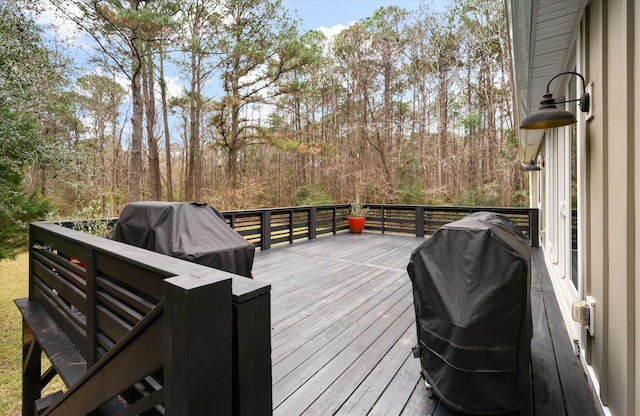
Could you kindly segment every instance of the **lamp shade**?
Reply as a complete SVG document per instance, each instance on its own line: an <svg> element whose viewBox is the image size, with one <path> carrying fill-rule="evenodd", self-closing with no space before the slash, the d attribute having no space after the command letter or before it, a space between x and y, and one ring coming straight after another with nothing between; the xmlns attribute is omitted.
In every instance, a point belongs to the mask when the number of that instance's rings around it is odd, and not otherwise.
<svg viewBox="0 0 640 416"><path fill-rule="evenodd" d="M541 169L532 159L528 164L523 167L523 171L527 172L532 171L540 171Z"/></svg>
<svg viewBox="0 0 640 416"><path fill-rule="evenodd" d="M568 111L557 109L555 99L553 99L552 94L545 94L542 101L538 112L531 114L524 119L520 125L520 129L543 129L560 127L576 123L576 118L574 114Z"/></svg>

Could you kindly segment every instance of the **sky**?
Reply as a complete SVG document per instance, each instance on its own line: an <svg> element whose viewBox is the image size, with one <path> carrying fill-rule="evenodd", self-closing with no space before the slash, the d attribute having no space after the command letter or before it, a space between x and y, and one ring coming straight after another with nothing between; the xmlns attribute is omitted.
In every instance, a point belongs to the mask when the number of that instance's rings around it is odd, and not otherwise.
<svg viewBox="0 0 640 416"><path fill-rule="evenodd" d="M301 20L301 32L319 28L334 29L327 32L334 33L354 22L372 16L375 10L379 8L394 5L409 11L416 10L421 3L427 3L431 9L443 9L454 0L338 0L283 0L282 5L290 11L297 11L297 15Z"/></svg>

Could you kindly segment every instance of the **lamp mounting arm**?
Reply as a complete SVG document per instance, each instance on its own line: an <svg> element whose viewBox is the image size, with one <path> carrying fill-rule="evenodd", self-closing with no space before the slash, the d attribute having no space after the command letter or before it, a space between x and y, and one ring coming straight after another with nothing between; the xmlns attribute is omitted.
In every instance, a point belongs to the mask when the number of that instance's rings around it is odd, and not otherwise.
<svg viewBox="0 0 640 416"><path fill-rule="evenodd" d="M564 101L555 101L555 104L559 104L573 102L581 101L581 98L577 98L579 99L566 100Z"/></svg>
<svg viewBox="0 0 640 416"><path fill-rule="evenodd" d="M580 110L583 112L588 112L590 105L590 95L586 91L586 81L584 77L580 74L576 72L570 71L566 71L568 72L563 72L555 76L548 82L547 87L547 94L551 94L550 89L551 82L557 78L563 75L570 74L575 75L581 79L583 87L583 91L581 97L577 99L557 102L555 103L564 103L580 101Z"/></svg>
<svg viewBox="0 0 640 416"><path fill-rule="evenodd" d="M555 76L548 82L547 87L547 94L550 94L550 86L553 80L563 75L570 74L576 75L577 76L581 79L583 87L583 93L586 92L586 82L584 77L580 74L576 72L570 71L566 71L568 72L563 72ZM576 100L571 100L574 101L578 101Z"/></svg>

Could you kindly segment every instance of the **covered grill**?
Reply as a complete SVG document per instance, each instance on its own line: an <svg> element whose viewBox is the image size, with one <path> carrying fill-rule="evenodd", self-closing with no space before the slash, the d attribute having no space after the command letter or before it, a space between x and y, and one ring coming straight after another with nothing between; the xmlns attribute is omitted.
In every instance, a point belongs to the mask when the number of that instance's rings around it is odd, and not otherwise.
<svg viewBox="0 0 640 416"><path fill-rule="evenodd" d="M108 238L139 247L251 278L255 247L232 229L227 224L220 213L208 204L148 201L129 204L124 209Z"/></svg>
<svg viewBox="0 0 640 416"><path fill-rule="evenodd" d="M530 247L528 239L503 215L486 212L479 212L442 227L411 254L408 272L412 282L418 339L415 355L420 357L422 374L429 386L445 404L454 410L479 415L508 413L521 410L530 397L530 345L532 334L530 294Z"/></svg>

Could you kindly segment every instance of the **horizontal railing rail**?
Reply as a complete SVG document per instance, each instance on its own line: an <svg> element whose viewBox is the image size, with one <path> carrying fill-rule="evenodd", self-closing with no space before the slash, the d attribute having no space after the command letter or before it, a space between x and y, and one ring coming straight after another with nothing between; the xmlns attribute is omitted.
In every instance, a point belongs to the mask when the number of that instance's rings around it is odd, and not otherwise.
<svg viewBox="0 0 640 416"><path fill-rule="evenodd" d="M262 250L270 249L273 245L313 239L323 235L336 234L349 229L347 219L350 209L350 204L335 204L331 205L303 206L221 211L231 228ZM445 224L458 220L474 212L487 211L503 214L515 224L531 242L532 247L539 247L539 231L538 208L454 206L409 205L383 204L364 204L369 210L364 231L413 235L420 237L430 236ZM67 221L58 222L68 228L84 229L82 222ZM118 218L111 218L104 220L107 226L114 225Z"/></svg>
<svg viewBox="0 0 640 416"><path fill-rule="evenodd" d="M232 228L246 239L263 250L269 249L272 245L285 242L292 243L299 240L314 239L320 235L333 234L348 229L347 218L349 208L348 204L338 205L309 206L227 211L222 212L227 222Z"/></svg>
<svg viewBox="0 0 640 416"><path fill-rule="evenodd" d="M321 235L334 234L348 229L349 203L332 205L310 206L227 211L222 212L228 224L246 239L262 250L266 250L279 243L293 243L300 240L314 239ZM530 240L533 247L539 247L538 222L538 208L518 208L450 206L404 205L380 204L364 204L369 210L364 230L371 232L405 234L421 237L430 236L445 224L458 220L474 212L485 211L500 213L510 219Z"/></svg>

